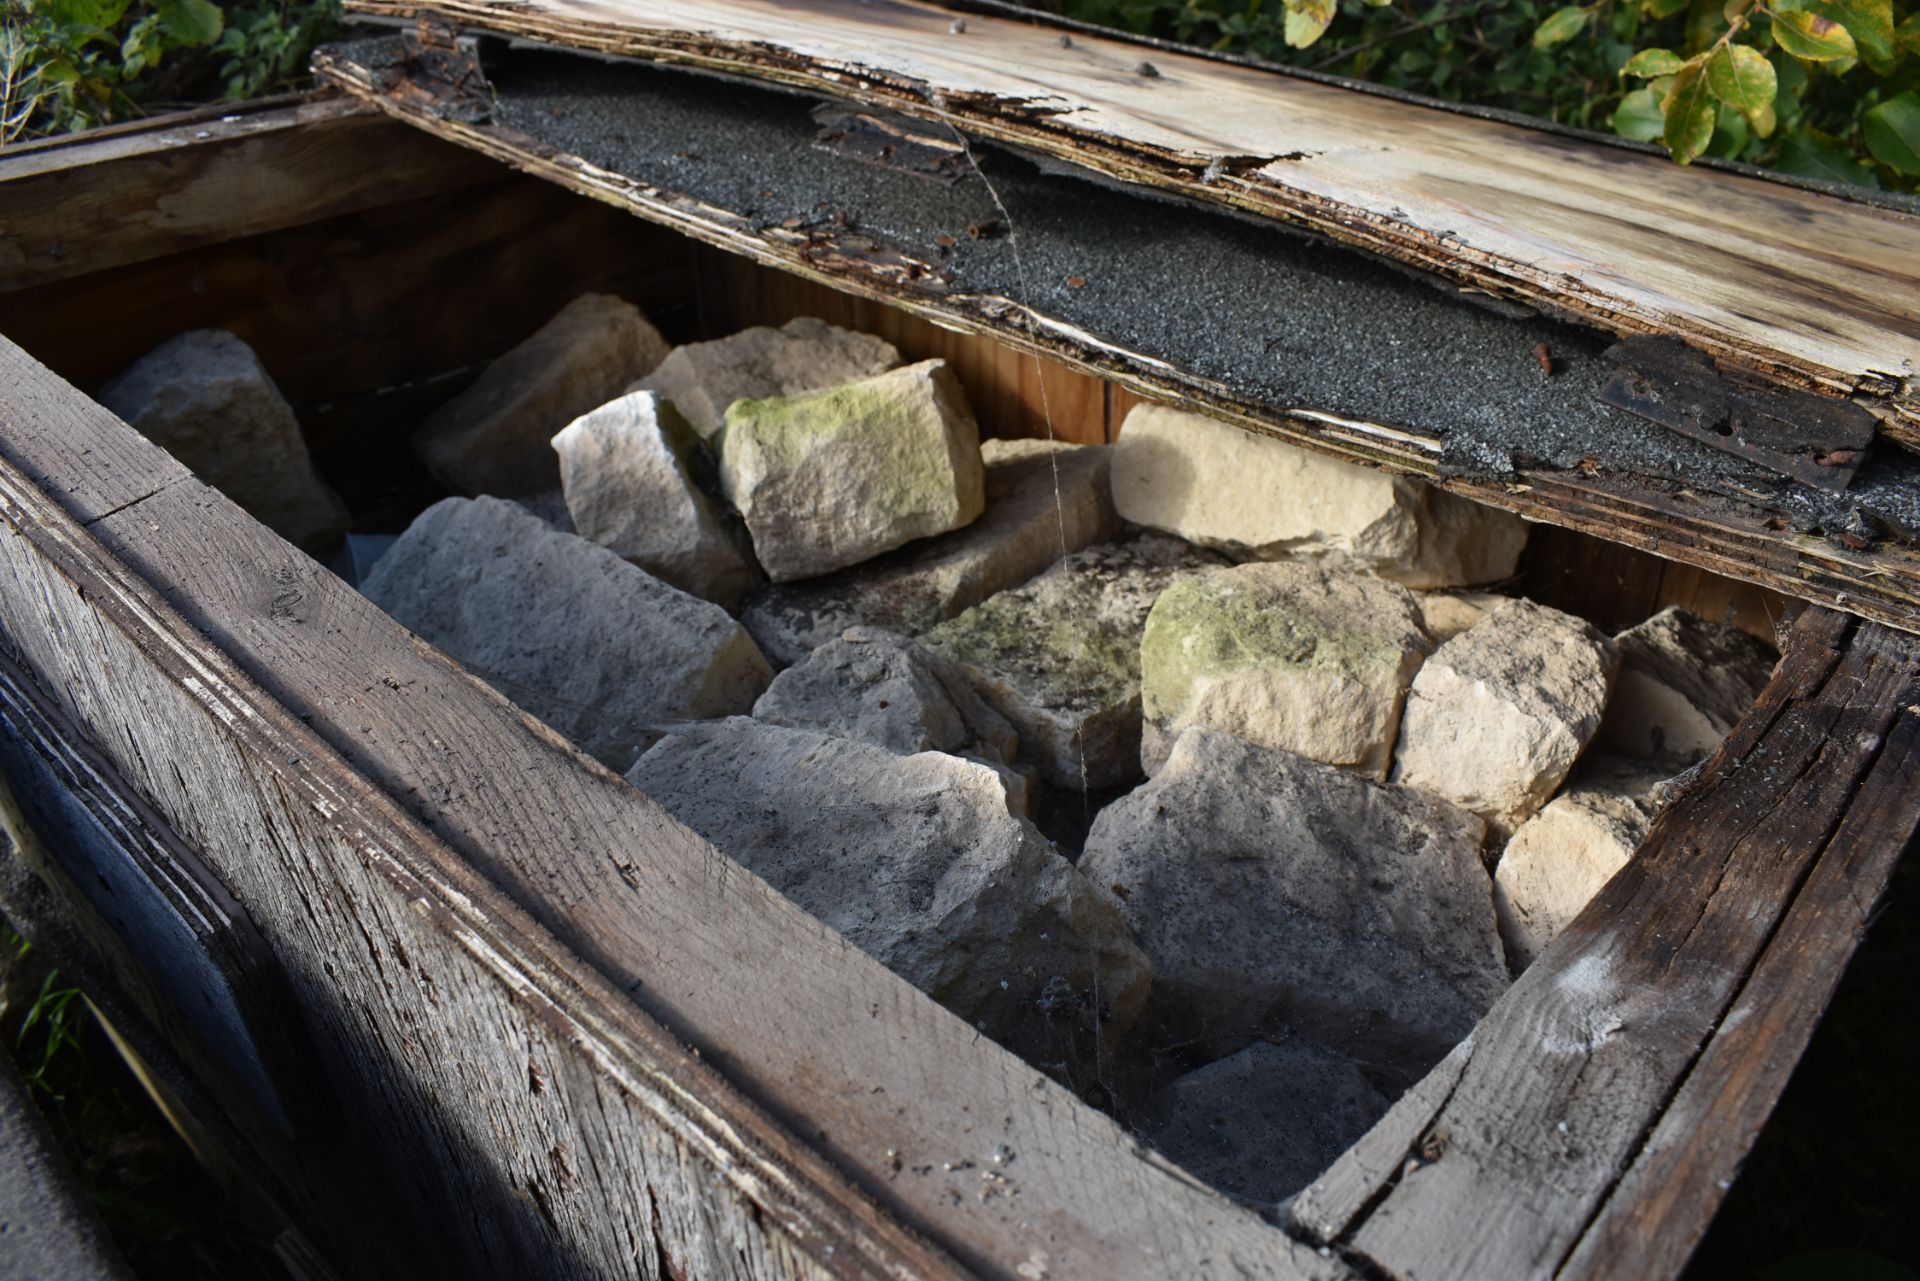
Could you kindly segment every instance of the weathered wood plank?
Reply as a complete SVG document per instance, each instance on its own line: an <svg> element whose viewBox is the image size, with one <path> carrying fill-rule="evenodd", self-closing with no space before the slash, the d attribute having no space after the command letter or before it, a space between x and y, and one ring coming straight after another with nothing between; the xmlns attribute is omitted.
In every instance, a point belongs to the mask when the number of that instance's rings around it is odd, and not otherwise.
<svg viewBox="0 0 1920 1281"><path fill-rule="evenodd" d="M1394 1103L1385 1116L1288 1205L1288 1218L1299 1232L1325 1242L1339 1241L1393 1183L1416 1152L1423 1135L1456 1087L1474 1045L1471 1034Z"/></svg>
<svg viewBox="0 0 1920 1281"><path fill-rule="evenodd" d="M259 1145L297 1148L294 1164L309 1182L327 1169L345 1193L364 1186L350 1163L328 1166L344 1127L331 1107L320 1117L300 1111L318 1097L308 1070L315 1058L296 1021L284 1017L290 1001L283 975L223 890L51 705L0 644L0 911L67 979L81 989L120 1053L227 1190L259 1223L280 1225L280 1241L310 1250L329 1222L352 1221L353 1229L327 1251L343 1260L377 1260L389 1247L392 1222L376 1198L347 1203L344 1213L326 1214L262 1161Z"/></svg>
<svg viewBox="0 0 1920 1281"><path fill-rule="evenodd" d="M327 97L260 110L239 106L222 117L154 120L141 129L0 155L0 293L402 201L413 197L499 180L498 167L473 154L406 131L349 98Z"/></svg>
<svg viewBox="0 0 1920 1281"><path fill-rule="evenodd" d="M1707 1228L1815 1032L1920 820L1915 793L1920 770L1920 681L1912 681L1894 697L1895 715L1885 746L1758 965L1643 1147L1558 1275L1571 1281L1677 1275Z"/></svg>
<svg viewBox="0 0 1920 1281"><path fill-rule="evenodd" d="M1638 623L1667 606L1680 606L1704 617L1740 627L1777 647L1802 605L1776 592L1564 528L1542 524L1532 529L1515 593L1588 619L1608 634Z"/></svg>
<svg viewBox="0 0 1920 1281"><path fill-rule="evenodd" d="M398 1044L430 1040L457 1061L461 1046L523 1043L526 1016L493 1007L458 1014L453 993L506 984L588 1062L542 1064L541 1072L577 1085L526 1134L485 1108L510 1084L524 1092L528 1069L519 1057L433 1065L399 1075L428 1121L385 1113L389 1125L507 1125L511 1141L484 1141L468 1162L570 1146L578 1180L603 1138L577 1129L602 1106L622 1112L610 1131L666 1132L720 1169L675 1188L673 1214L713 1211L761 1216L829 1271L946 1275L950 1269L863 1200L867 1196L932 1235L980 1275L1125 1276L1342 1276L1346 1272L1149 1158L1124 1133L883 970L438 654L421 646L351 590L195 482L178 483L91 526L102 546L54 530L71 521L13 482L5 499L23 589L0 594L38 644L33 660L93 734L138 743L115 757L188 839L272 867L217 866L278 948L307 963L346 947L374 958L351 979L296 974L305 999L324 1011L337 984L353 988L354 1029L331 1025L316 1038L394 1066ZM96 611L130 594L146 631L168 618L169 701L191 705L164 724L151 723L142 702L163 697L133 656L102 671ZM552 1230L601 1261L624 1221L588 1220L643 1200L632 1164L599 1169ZM50 466L32 453L84 451L85 439L0 435L1 475ZM35 563L59 555L61 576L128 567L169 602L137 582L62 592ZM979 1196L978 1165L1002 1144L1015 1155L1015 1196ZM481 1234L505 1257L520 1257L542 1234L520 1220ZM173 759L208 731L188 714L227 719L229 736L174 774ZM592 968L574 963L481 876L491 876ZM374 999L398 1003L402 1024L357 1031ZM737 1085L806 1137L798 1148L730 1088ZM9 348L7 386L50 378ZM393 969L401 947L431 960ZM431 1139L436 1159L451 1159L446 1136ZM242 780L207 797L210 779ZM432 930L414 930L412 900Z"/></svg>
<svg viewBox="0 0 1920 1281"><path fill-rule="evenodd" d="M159 343L187 329L212 326L230 329L252 345L285 394L303 414L389 389L426 383L486 361L524 338L580 292L595 287L631 296L666 316L668 299L690 293L692 263L684 242L575 196L503 171L496 182L403 200L266 234L230 239L0 296L0 331L83 388L93 388Z"/></svg>
<svg viewBox="0 0 1920 1281"><path fill-rule="evenodd" d="M846 0L795 7L776 0L350 0L350 9L392 17L431 12L490 31L758 77L948 122L1123 179L1304 224L1324 234L1506 296L1549 305L1618 332L1674 332L1723 357L1838 394L1862 393L1886 407L1889 430L1910 441L1920 438L1920 403L1906 381L1920 357L1920 331L1909 304L1920 288L1920 239L1912 216L1730 173L1682 169L1656 156L1362 94L1307 80L1084 34L1063 45L1054 32L1004 17L975 13L956 31L952 12L915 0L878 7Z"/></svg>
<svg viewBox="0 0 1920 1281"><path fill-rule="evenodd" d="M72 518L86 525L167 487L191 480L191 472L176 460L123 426L110 412L54 377L12 378L0 392L0 432L5 433L7 455L43 493L54 495ZM10 342L1 347L11 368L26 368L32 363Z"/></svg>
<svg viewBox="0 0 1920 1281"><path fill-rule="evenodd" d="M936 1252L892 1224L809 1153L780 1134L687 1050L571 956L254 684L7 462L0 465L0 624L95 746L109 755L187 841L200 849L288 968L296 997L282 1017L307 1022L336 1111L330 1130L303 1131L299 1166L281 1173L349 1202L372 1191L409 1226L390 1264L412 1275L458 1276L497 1271L536 1276L645 1275L651 1240L704 1277L955 1276ZM187 481L205 508L224 510L263 544L274 541L213 493ZM8 384L36 371L9 347ZM358 1180L319 1179L325 1170L357 1170ZM819 1178L842 1191L823 1197Z"/></svg>
<svg viewBox="0 0 1920 1281"><path fill-rule="evenodd" d="M323 76L417 126L494 156L517 168L616 205L718 249L967 334L989 335L1017 351L1036 354L1118 384L1117 390L1174 403L1346 459L1437 479L1440 442L1416 428L1358 421L1304 407L1253 403L1233 389L1054 318L1043 307L1000 297L929 290L891 262L819 252L807 230L765 225L748 212L718 207L604 168L503 125L464 123L428 106L429 97L337 53L322 53L315 65ZM1523 469L1516 480L1455 476L1437 481L1453 492L1545 522L1601 537L1797 598L1862 615L1904 630L1920 631L1920 548L1890 541L1857 549L1793 531L1772 512L1643 477ZM885 310L861 314L883 322Z"/></svg>
<svg viewBox="0 0 1920 1281"><path fill-rule="evenodd" d="M1839 872L1807 874L1850 842L1871 845L1852 856L1880 878L1855 884L1870 900L1920 819L1920 774L1910 769L1911 731L1899 726L1920 676L1920 650L1906 637L1812 610L1795 626L1775 677L1757 708L1728 739L1693 789L1660 818L1641 851L1485 1017L1453 1085L1427 1088L1428 1116L1402 1114L1360 1144L1303 1203L1301 1225L1340 1239L1354 1258L1396 1279L1554 1275L1596 1220L1638 1216L1641 1192L1670 1239L1644 1257L1653 1265L1684 1259L1722 1194L1697 1164L1671 1169L1671 1182L1619 1182L1636 1159L1663 1164L1647 1133L1692 1134L1706 1165L1738 1161L1757 1126L1706 1136L1691 1129L1701 1107L1686 1101L1716 1085L1710 1068L1742 1050L1739 1039L1707 1054L1707 1075L1689 1078L1704 1047L1752 1019L1813 1017L1819 1006L1799 998L1834 980L1853 939L1844 931L1801 991L1760 977L1779 967L1794 971L1809 958L1775 933L1790 904L1802 915L1857 911ZM1736 1094L1727 1107L1766 1111L1772 1080ZM1751 1016L1728 1013L1742 987L1757 1000ZM1658 1266L1608 1275L1669 1275ZM1681 1112L1668 1111L1679 1087Z"/></svg>

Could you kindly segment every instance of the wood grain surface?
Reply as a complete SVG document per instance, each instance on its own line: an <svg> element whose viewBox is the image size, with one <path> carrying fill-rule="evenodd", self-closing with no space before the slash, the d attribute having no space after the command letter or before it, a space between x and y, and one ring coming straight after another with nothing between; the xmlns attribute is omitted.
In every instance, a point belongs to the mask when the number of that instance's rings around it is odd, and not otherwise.
<svg viewBox="0 0 1920 1281"><path fill-rule="evenodd" d="M401 201L415 196L499 179L499 169L479 157L399 129L361 104L335 95L261 110L238 104L224 116L150 122L146 128L0 154L0 293Z"/></svg>
<svg viewBox="0 0 1920 1281"><path fill-rule="evenodd" d="M390 17L434 13L476 28L762 78L930 117L1124 179L1288 220L1488 291L1565 311L1611 331L1677 333L1718 356L1836 395L1860 394L1881 407L1891 434L1920 441L1920 222L1914 216L1728 172L1683 168L1654 155L1360 93L1291 76L1080 34L1064 45L1053 29L976 13L956 31L953 13L920 0L825 0L800 6L768 0L349 0L348 9Z"/></svg>
<svg viewBox="0 0 1920 1281"><path fill-rule="evenodd" d="M29 666L227 883L286 964L377 1157L405 1170L401 1186L472 1241L437 1232L421 1248L436 1272L562 1251L580 1276L615 1267L627 1240L645 1241L649 1186L679 1245L708 1252L687 1276L785 1276L786 1260L806 1260L804 1275L1045 1277L1345 1278L1347 1270L1189 1180L1100 1115L905 984L391 620L333 576L160 458L129 430L10 346L0 347L0 627L21 640ZM998 1148L1012 1154L1005 1191L981 1196L980 1171ZM111 481L89 482L96 455L122 461ZM125 474L144 455L151 468L143 482Z"/></svg>
<svg viewBox="0 0 1920 1281"><path fill-rule="evenodd" d="M1394 1278L1672 1276L1683 1266L1796 1062L1898 858L1920 825L1920 776L1913 759L1920 718L1920 645L1885 629L1814 609L1796 623L1771 684L1683 798L1662 814L1640 851L1490 1011L1464 1047L1294 1203L1296 1223L1365 1267Z"/></svg>

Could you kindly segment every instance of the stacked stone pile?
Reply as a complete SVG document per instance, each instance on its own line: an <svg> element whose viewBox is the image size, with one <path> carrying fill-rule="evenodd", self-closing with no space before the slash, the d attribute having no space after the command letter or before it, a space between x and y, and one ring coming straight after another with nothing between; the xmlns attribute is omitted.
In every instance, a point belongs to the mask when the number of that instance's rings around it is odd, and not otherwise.
<svg viewBox="0 0 1920 1281"><path fill-rule="evenodd" d="M425 456L456 494L424 512L366 578L369 596L836 930L993 1037L1104 1099L1170 1154L1241 1199L1271 1209L1327 1163L1460 1038L1630 855L1653 820L1657 784L1702 759L1759 693L1772 652L1735 630L1671 610L1612 637L1574 616L1497 590L1517 575L1524 524L1421 483L1329 460L1275 439L1160 406L1135 409L1112 447L981 438L963 387L941 360L907 363L885 342L808 320L669 350L640 314L616 299L582 298L435 414L419 435Z"/></svg>

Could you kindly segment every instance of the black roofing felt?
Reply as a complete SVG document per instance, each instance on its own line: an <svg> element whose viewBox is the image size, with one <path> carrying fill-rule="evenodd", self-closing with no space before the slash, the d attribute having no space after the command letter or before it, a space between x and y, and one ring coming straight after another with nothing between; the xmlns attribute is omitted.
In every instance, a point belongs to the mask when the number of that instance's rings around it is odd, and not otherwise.
<svg viewBox="0 0 1920 1281"><path fill-rule="evenodd" d="M955 292L1003 295L1127 348L1224 385L1249 402L1402 426L1446 440L1443 467L1481 476L1506 476L1519 457L1534 466L1571 467L1590 457L1609 467L1736 495L1758 494L1801 529L1842 528L1860 507L1902 530L1920 531L1920 459L1884 442L1843 497L1809 489L1599 402L1609 335L1541 316L1505 314L1367 255L1269 223L1090 180L975 142L977 174L950 185L843 157L817 146L812 97L691 72L520 47L487 58L497 121L605 169L733 211L766 225L840 212L859 232L951 270ZM1002 217L1012 234L971 240L966 228ZM1556 370L1544 376L1533 352L1544 341Z"/></svg>

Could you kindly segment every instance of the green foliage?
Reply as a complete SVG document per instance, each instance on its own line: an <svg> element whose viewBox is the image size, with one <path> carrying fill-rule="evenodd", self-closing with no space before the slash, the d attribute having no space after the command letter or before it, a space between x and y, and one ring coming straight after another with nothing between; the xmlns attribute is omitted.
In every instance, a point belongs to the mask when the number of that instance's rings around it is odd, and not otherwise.
<svg viewBox="0 0 1920 1281"><path fill-rule="evenodd" d="M87 1011L78 989L64 982L56 970L47 974L21 1025L17 1050L26 1055L21 1074L31 1087L59 1098L59 1068L66 1058L81 1053L80 1028Z"/></svg>
<svg viewBox="0 0 1920 1281"><path fill-rule="evenodd" d="M11 1051L16 1057L22 1076L29 1086L60 1102L65 1082L71 1078L76 1063L83 1058L82 1032L88 1009L77 988L63 980L57 970L47 970L20 1022ZM30 943L7 928L0 937L0 943L14 952L13 963L18 964L30 951Z"/></svg>
<svg viewBox="0 0 1920 1281"><path fill-rule="evenodd" d="M1920 94L1910 90L1866 110L1862 118L1864 139L1868 150L1878 161L1907 176L1920 175Z"/></svg>
<svg viewBox="0 0 1920 1281"><path fill-rule="evenodd" d="M312 45L332 34L340 19L339 0L255 0L223 6L210 0L0 0L0 146L19 138L87 128L142 114L144 110L222 97L241 98L288 87L299 81Z"/></svg>
<svg viewBox="0 0 1920 1281"><path fill-rule="evenodd" d="M1710 154L1814 178L1910 191L1920 187L1920 0L1598 0L1572 5L1545 0L1170 0L1055 0L1071 17L1362 79L1445 99L1503 108L1662 145L1682 164Z"/></svg>
<svg viewBox="0 0 1920 1281"><path fill-rule="evenodd" d="M251 97L290 86L304 77L311 49L335 33L341 19L340 0L285 0L258 5L235 13L214 48L214 53L228 55L219 69L227 97L235 99Z"/></svg>

